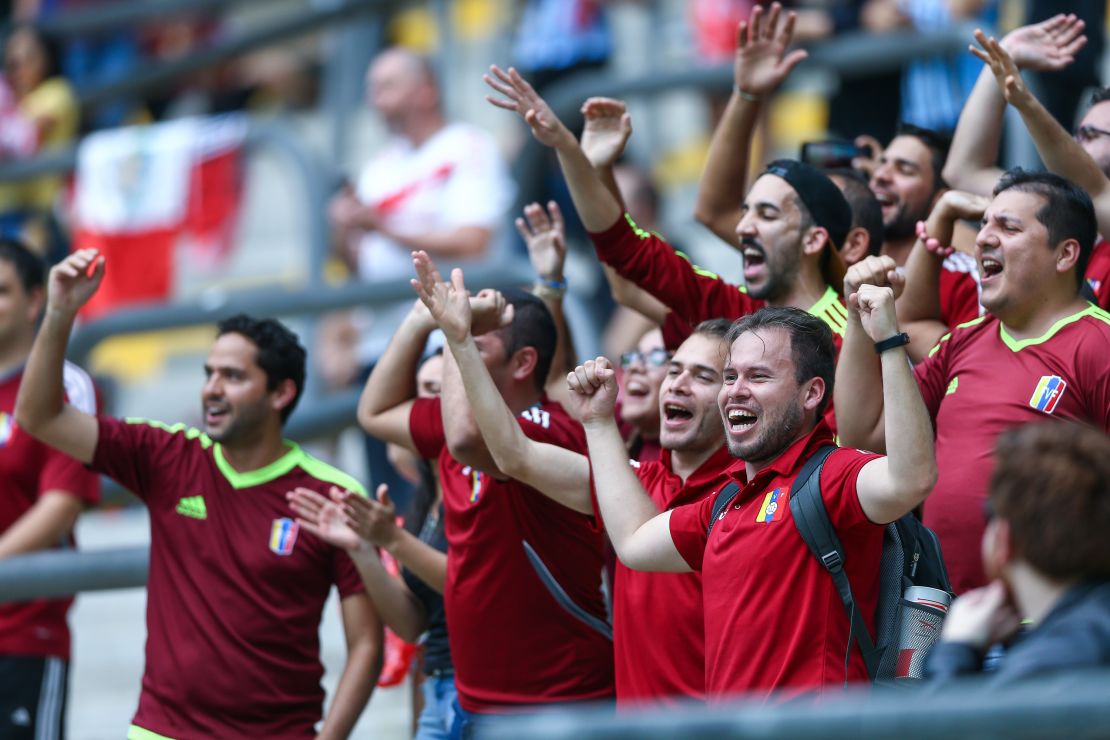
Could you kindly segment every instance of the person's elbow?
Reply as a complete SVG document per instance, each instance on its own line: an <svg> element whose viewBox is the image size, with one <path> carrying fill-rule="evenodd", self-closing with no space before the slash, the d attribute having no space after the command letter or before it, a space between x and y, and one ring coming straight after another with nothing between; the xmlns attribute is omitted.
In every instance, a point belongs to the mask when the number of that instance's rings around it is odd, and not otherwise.
<svg viewBox="0 0 1110 740"><path fill-rule="evenodd" d="M488 454L484 440L476 425L456 424L450 429L445 430L446 445L451 456L457 461L480 469L485 466L485 460Z"/></svg>

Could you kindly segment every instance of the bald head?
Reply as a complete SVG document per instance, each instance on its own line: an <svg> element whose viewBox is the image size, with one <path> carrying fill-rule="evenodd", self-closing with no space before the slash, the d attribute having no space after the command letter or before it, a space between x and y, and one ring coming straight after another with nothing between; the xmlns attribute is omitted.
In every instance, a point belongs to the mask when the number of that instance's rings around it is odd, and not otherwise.
<svg viewBox="0 0 1110 740"><path fill-rule="evenodd" d="M400 47L391 47L379 53L371 63L366 80L368 96L372 105L382 118L392 133L406 135L413 126L422 126L430 118L439 118L439 92L433 69L426 58Z"/></svg>

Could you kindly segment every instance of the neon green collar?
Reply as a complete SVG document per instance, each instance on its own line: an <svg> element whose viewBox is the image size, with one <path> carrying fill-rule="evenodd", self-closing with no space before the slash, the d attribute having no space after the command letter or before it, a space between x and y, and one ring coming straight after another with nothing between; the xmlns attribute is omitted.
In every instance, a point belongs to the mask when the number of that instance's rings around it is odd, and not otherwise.
<svg viewBox="0 0 1110 740"><path fill-rule="evenodd" d="M222 447L218 442L214 446L214 459L217 467L234 489L238 490L263 484L278 478L289 472L302 463L305 458L305 454L298 444L284 439L284 443L289 449L283 456L271 463L261 468L244 472L238 472L227 461L222 452Z"/></svg>
<svg viewBox="0 0 1110 740"><path fill-rule="evenodd" d="M1028 347L1044 343L1050 339L1064 327L1085 317L1096 315L1096 312L1101 313L1099 309L1091 303L1086 308L1072 315L1062 318L1053 324L1042 336L1021 340L1015 339L1009 335L1004 324L999 320L999 335L1004 345L1014 352L1018 352Z"/></svg>

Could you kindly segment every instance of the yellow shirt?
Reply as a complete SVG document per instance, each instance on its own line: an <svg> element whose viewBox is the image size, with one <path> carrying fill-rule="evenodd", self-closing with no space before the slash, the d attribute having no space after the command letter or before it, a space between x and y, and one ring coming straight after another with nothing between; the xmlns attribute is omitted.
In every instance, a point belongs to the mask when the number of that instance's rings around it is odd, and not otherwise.
<svg viewBox="0 0 1110 740"><path fill-rule="evenodd" d="M69 82L61 77L53 77L46 80L25 96L19 105L22 114L38 123L40 135L38 153L61 149L72 143L77 138L80 113L77 98ZM49 175L30 180L0 184L0 211L6 211L28 209L49 210L62 186L64 177L60 175Z"/></svg>

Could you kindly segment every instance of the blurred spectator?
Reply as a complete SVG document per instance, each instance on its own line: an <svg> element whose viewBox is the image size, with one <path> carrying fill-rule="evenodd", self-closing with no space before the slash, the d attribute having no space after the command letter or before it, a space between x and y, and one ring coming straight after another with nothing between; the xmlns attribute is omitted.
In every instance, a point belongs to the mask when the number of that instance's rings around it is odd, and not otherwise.
<svg viewBox="0 0 1110 740"><path fill-rule="evenodd" d="M553 82L576 72L600 68L606 64L612 51L612 40L603 0L525 0L513 47L513 58L518 69L528 76L536 89L541 91Z"/></svg>
<svg viewBox="0 0 1110 740"><path fill-rule="evenodd" d="M411 251L423 249L443 264L489 262L498 255L496 234L512 198L513 186L496 140L486 131L464 123L449 123L443 114L438 83L428 61L407 50L392 47L380 53L371 63L367 76L368 95L391 135L390 143L365 166L354 185L345 185L332 201L328 214L342 244L342 257L355 275L366 281L407 280L412 275ZM322 335L326 379L334 388L349 385L367 374L410 306L408 302L328 319ZM407 484L393 472L384 456L384 447L369 441L372 484L389 483L397 501L404 503Z"/></svg>
<svg viewBox="0 0 1110 740"><path fill-rule="evenodd" d="M935 56L910 62L903 70L901 84L901 120L921 127L949 133L954 130L962 107L975 83L980 67L968 54L961 53L954 56ZM890 12L903 16L907 25L917 32L943 31L957 21L972 20L984 25L994 25L997 13L997 0L886 0L897 8Z"/></svg>
<svg viewBox="0 0 1110 740"><path fill-rule="evenodd" d="M14 423L13 410L44 303L44 264L21 243L0 238L0 294L4 311L0 315L0 552L0 560L39 551L73 546L72 528L82 509L99 501L99 477L76 460L37 441ZM72 597L0 604L0 738L42 738L52 740L63 737L71 645L67 616ZM64 373L65 399L87 413L96 413L97 401L91 380L84 371L67 362Z"/></svg>
<svg viewBox="0 0 1110 740"><path fill-rule="evenodd" d="M964 594L953 604L944 626L941 640L928 658L929 673L938 681L981 671L985 652L990 645L1013 637L1025 619L1032 628L1003 656L989 682L1002 685L1050 672L1110 665L1110 552L1104 539L1110 526L1110 438L1098 431L1075 423L1041 422L1013 430L999 438L988 502L988 520L981 547L984 568L992 583Z"/></svg>
<svg viewBox="0 0 1110 740"><path fill-rule="evenodd" d="M57 46L31 25L18 25L10 32L4 48L3 90L0 94L0 117L5 135L3 158L19 158L62 148L72 143L78 132L79 108L71 85L59 74ZM47 175L20 182L0 183L0 233L6 236L23 236L39 255L59 256L65 252L52 210L63 183L60 175Z"/></svg>

